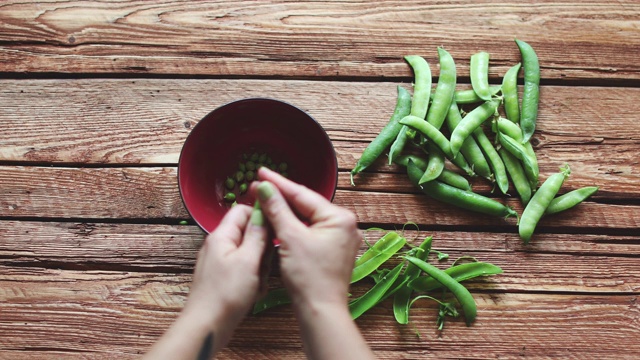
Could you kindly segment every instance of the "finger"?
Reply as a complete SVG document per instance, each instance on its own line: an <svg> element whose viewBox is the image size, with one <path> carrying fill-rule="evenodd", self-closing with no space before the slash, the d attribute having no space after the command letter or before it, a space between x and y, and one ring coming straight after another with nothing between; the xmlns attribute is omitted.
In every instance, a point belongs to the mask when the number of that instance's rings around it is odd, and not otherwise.
<svg viewBox="0 0 640 360"><path fill-rule="evenodd" d="M255 258L261 258L265 248L268 233L264 215L259 206L252 209L252 210L248 224L245 230L243 239L240 247L247 257L248 256Z"/></svg>
<svg viewBox="0 0 640 360"><path fill-rule="evenodd" d="M218 226L207 238L207 242L211 242L213 246L230 246L236 249L240 244L251 213L251 207L244 205L238 205L231 208L223 218Z"/></svg>
<svg viewBox="0 0 640 360"><path fill-rule="evenodd" d="M306 226L298 219L291 209L282 195L274 185L266 180L259 182L254 182L249 190L259 199L264 215L275 231L276 235L281 241L286 241L292 234L300 234L306 230Z"/></svg>
<svg viewBox="0 0 640 360"><path fill-rule="evenodd" d="M296 183L267 168L263 167L259 171L259 175L260 179L266 180L272 183L279 189L283 196L296 211L302 216L307 219L313 224L329 218L334 214L334 206L331 202L321 195L306 187Z"/></svg>

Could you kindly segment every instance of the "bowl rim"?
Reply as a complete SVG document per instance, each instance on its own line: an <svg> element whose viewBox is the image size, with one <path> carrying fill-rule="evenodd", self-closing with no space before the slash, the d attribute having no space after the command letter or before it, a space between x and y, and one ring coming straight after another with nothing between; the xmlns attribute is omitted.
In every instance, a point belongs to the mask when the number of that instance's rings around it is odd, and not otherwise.
<svg viewBox="0 0 640 360"><path fill-rule="evenodd" d="M216 107L201 118L191 129L189 133L183 142L178 161L177 170L177 176L178 188L181 200L191 220L193 220L200 229L206 233L210 233L193 215L186 202L182 187L182 183L180 179L180 169L185 149L185 145L194 132L201 123L212 114L220 109L233 104L241 102L260 100L260 101L275 102L283 104L301 112L311 119L320 130L328 144L330 145L331 151L335 160L335 183L332 194L328 200L333 203L337 189L339 168L335 148L327 132L322 126L312 115L298 107L286 101L274 98L266 97L248 97L229 101Z"/></svg>

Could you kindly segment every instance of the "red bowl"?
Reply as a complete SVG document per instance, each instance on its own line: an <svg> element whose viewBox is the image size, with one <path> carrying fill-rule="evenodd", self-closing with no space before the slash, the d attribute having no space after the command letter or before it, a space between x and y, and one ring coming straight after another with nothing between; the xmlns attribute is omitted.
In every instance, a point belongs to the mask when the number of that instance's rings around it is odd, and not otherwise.
<svg viewBox="0 0 640 360"><path fill-rule="evenodd" d="M285 161L288 166L287 175L290 179L311 189L332 201L337 185L337 161L334 149L330 140L323 128L310 116L298 108L282 101L265 98L250 98L232 102L215 109L207 115L194 127L183 145L178 166L178 180L180 193L184 204L191 217L206 232L212 232L232 205L223 198L225 191L225 179L237 171L239 162L243 161L243 154L255 151L268 153L276 162ZM246 193L237 198L237 203L253 204L254 200Z"/></svg>

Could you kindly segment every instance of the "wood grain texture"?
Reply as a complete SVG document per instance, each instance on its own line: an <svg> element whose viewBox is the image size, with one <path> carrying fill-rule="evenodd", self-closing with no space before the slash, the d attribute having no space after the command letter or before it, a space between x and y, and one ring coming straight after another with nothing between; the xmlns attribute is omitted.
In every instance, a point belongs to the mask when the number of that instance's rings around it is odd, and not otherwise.
<svg viewBox="0 0 640 360"><path fill-rule="evenodd" d="M628 47L640 42L638 13L640 6L636 1L508 2L495 0L473 5L463 1L422 2L418 1L380 1L374 6L366 2L192 1L163 0L151 2L129 1L107 2L85 1L5 1L0 9L0 72L176 74L239 76L330 77L410 77L410 71L401 57L416 53L424 56L433 64L437 63L437 46L447 47L458 62L461 75L466 75L470 55L482 49L491 53L492 77L501 76L509 66L521 60L513 39L519 38L529 42L540 54L543 78L552 79L600 79L639 80L640 72L633 52Z"/></svg>
<svg viewBox="0 0 640 360"><path fill-rule="evenodd" d="M555 292L640 294L640 265L636 260L640 251L636 245L638 238L634 236L542 234L529 246L524 246L515 234L494 232L487 233L426 230L420 231L406 230L405 235L410 243L416 244L427 235L433 236L433 247L450 255L450 261L437 262L439 267L447 267L458 257L468 255L499 266L505 271L504 275L494 277L488 282L467 282L468 288L507 292ZM71 270L109 270L190 274L204 237L203 233L195 226L181 226L138 224L54 223L46 222L2 221L0 225L0 257L4 266L56 268ZM367 239L373 244L384 232L367 232ZM363 243L359 253L365 252L367 246Z"/></svg>
<svg viewBox="0 0 640 360"><path fill-rule="evenodd" d="M63 168L0 166L0 218L29 218L33 217L56 218L121 219L141 219L170 221L190 217L180 198L176 180L176 169L148 167L136 168ZM434 200L421 193L402 193L372 192L349 189L341 189L336 192L334 203L355 212L359 222L387 226L414 222L422 225L475 228L487 231L496 227L508 228L515 231L516 219L503 219L459 209L447 204ZM563 231L583 231L587 229L606 232L614 229L630 231L640 226L640 206L632 202L622 205L586 201L570 211L542 219L537 231L543 232L564 229ZM521 213L523 208L516 198L496 198ZM402 175L398 181L408 181ZM345 178L348 173L340 173Z"/></svg>
<svg viewBox="0 0 640 360"><path fill-rule="evenodd" d="M380 357L457 358L477 354L492 358L524 356L534 358L588 358L615 354L622 357L640 353L640 347L636 340L640 313L636 295L606 295L584 294L580 295L496 293L473 292L480 312L474 326L467 328L461 319L449 321L440 337L434 330L437 308L430 302L417 303L411 313L412 326L399 326L394 322L389 301L362 316L357 322L367 340ZM144 352L169 325L183 305L189 285L189 276L157 273L138 273L98 271L84 272L36 269L17 269L0 266L0 333L5 334L0 343L0 351L6 350L20 358L27 358L32 351L37 353L47 350L72 355L130 357ZM219 358L239 359L251 354L258 358L299 357L302 353L298 330L290 307L283 307L255 316L249 316L235 333L229 347ZM420 331L422 337L417 337L414 329Z"/></svg>

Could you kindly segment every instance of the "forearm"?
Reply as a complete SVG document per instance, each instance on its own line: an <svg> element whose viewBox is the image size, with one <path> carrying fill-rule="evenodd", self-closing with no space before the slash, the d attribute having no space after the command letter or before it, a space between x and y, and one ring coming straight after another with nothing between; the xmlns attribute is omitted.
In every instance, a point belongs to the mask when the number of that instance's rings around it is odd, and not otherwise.
<svg viewBox="0 0 640 360"><path fill-rule="evenodd" d="M151 349L145 356L145 359L153 360L162 359L210 359L219 350L225 346L228 341L235 326L235 322L221 317L209 316L186 308L174 323Z"/></svg>
<svg viewBox="0 0 640 360"><path fill-rule="evenodd" d="M328 304L317 305L295 306L296 311L300 326L302 338L308 358L314 360L330 359L334 360L345 359L375 359L374 355L351 317L345 304Z"/></svg>

